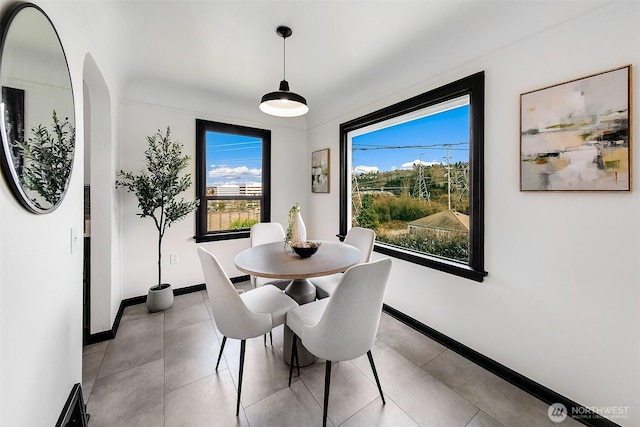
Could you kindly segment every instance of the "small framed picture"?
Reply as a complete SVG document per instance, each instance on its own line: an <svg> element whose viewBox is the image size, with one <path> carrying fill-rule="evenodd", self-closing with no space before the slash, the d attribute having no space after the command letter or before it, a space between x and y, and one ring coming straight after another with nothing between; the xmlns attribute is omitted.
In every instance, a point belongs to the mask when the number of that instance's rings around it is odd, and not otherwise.
<svg viewBox="0 0 640 427"><path fill-rule="evenodd" d="M522 94L521 99L520 162L522 191L631 191L631 126L630 77L631 66L623 67Z"/></svg>
<svg viewBox="0 0 640 427"><path fill-rule="evenodd" d="M312 152L312 163L311 168L312 172L311 187L313 193L329 193L330 189L329 175L330 167L330 158L329 154L330 152L329 148Z"/></svg>

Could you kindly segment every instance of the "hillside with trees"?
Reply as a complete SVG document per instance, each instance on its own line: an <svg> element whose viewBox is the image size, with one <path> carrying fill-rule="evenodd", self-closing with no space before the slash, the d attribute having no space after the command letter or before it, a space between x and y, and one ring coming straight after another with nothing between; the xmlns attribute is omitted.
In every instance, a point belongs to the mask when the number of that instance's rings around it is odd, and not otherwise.
<svg viewBox="0 0 640 427"><path fill-rule="evenodd" d="M463 262L468 262L468 234L445 229L409 229L410 222L445 211L454 211L465 215L469 215L469 162L459 162L451 165L437 164L428 166L414 165L413 169L366 173L353 176L352 187L352 199L353 225L375 229L378 241L405 248Z"/></svg>

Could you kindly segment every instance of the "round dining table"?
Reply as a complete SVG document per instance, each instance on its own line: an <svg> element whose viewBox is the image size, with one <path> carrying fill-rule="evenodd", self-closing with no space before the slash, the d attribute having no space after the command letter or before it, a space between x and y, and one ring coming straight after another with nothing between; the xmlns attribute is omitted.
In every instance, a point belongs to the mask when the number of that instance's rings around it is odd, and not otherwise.
<svg viewBox="0 0 640 427"><path fill-rule="evenodd" d="M248 248L237 254L234 259L234 264L238 270L254 276L285 280L291 280L284 292L301 305L314 301L316 297L316 287L307 279L343 272L360 261L362 255L360 250L353 246L339 242L331 242L323 241L315 254L307 258L303 258L299 256L283 242L269 243ZM305 366L314 362L317 359L302 346L298 344L298 357L300 366ZM283 355L286 362L290 364L290 330L285 324L284 345Z"/></svg>
<svg viewBox="0 0 640 427"><path fill-rule="evenodd" d="M299 304L303 304L313 301L316 297L315 286L306 279L342 272L359 262L362 255L359 249L353 246L338 242L322 242L316 253L309 257L305 258L300 257L282 242L276 242L256 246L246 249L237 254L234 260L235 266L241 271L255 276L278 279L290 279L291 282L284 291Z"/></svg>

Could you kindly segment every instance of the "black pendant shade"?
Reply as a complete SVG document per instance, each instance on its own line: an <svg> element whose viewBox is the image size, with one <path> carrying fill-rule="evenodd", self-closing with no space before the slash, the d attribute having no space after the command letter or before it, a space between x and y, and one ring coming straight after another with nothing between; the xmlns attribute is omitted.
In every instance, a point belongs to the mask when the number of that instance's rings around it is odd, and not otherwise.
<svg viewBox="0 0 640 427"><path fill-rule="evenodd" d="M305 97L290 91L288 83L284 77L280 83L279 90L265 94L262 98L259 107L261 111L274 116L283 117L295 117L303 115L307 113L309 109ZM285 39L292 35L292 31L289 27L283 26L279 26L276 30L277 34ZM285 68L286 70L286 61Z"/></svg>

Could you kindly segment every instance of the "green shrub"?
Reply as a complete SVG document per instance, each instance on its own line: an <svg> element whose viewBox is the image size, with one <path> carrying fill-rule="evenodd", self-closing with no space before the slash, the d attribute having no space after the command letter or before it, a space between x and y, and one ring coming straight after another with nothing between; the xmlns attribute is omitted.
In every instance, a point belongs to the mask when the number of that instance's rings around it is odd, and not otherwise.
<svg viewBox="0 0 640 427"><path fill-rule="evenodd" d="M374 198L372 194L367 194L362 197L362 206L360 211L356 219L358 226L366 228L373 229L377 228L379 224L379 219L378 215L374 206Z"/></svg>
<svg viewBox="0 0 640 427"><path fill-rule="evenodd" d="M259 222L258 220L254 219L240 219L238 220L232 221L229 226L230 229L235 230L239 229L250 228L255 224Z"/></svg>
<svg viewBox="0 0 640 427"><path fill-rule="evenodd" d="M397 220L408 222L424 217L443 210L442 206L436 203L427 203L423 200L414 198L408 195L395 196L386 194L381 194L374 197L373 206L376 211L381 222L385 222Z"/></svg>
<svg viewBox="0 0 640 427"><path fill-rule="evenodd" d="M415 251L463 262L468 262L469 256L468 235L463 233L445 233L433 230L418 230L407 233L395 235L378 235L377 240L381 242Z"/></svg>

